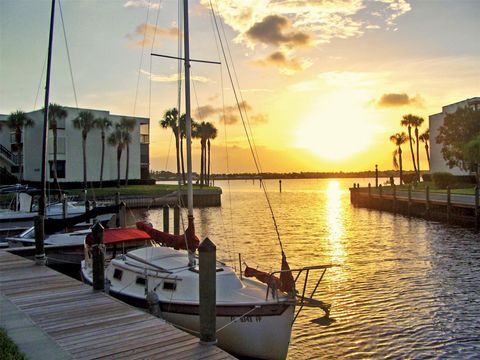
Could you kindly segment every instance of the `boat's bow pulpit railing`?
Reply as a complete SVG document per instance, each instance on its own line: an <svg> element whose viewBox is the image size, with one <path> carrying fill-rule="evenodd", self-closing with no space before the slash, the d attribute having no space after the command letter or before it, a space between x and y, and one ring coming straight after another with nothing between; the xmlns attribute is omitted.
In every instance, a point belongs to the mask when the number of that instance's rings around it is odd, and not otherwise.
<svg viewBox="0 0 480 360"><path fill-rule="evenodd" d="M325 317L329 317L331 305L315 298L320 284L323 279L327 269L338 266L340 266L335 264L330 264L324 265L309 266L300 268L275 271L269 274L272 279L281 275L281 274L290 272L294 276L295 288L296 289L292 295L292 303L297 306L299 306L293 321L294 322L304 307L312 307L321 308L325 313ZM268 284L266 297L268 298L269 292L271 292L272 296L278 299L278 288L275 281ZM314 284L312 291L309 285L312 285ZM315 278L312 278L313 271L315 274ZM301 288L301 294L297 291ZM305 275L301 277L302 273Z"/></svg>

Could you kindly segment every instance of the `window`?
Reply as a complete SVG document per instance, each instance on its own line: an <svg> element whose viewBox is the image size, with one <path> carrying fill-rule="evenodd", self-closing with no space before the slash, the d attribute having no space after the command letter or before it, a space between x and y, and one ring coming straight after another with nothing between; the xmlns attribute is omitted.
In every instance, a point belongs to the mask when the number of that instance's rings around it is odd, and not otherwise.
<svg viewBox="0 0 480 360"><path fill-rule="evenodd" d="M65 154L65 139L66 138L57 136L57 155L61 154ZM49 154L52 155L53 155L54 151L53 142L53 137L49 137L48 144Z"/></svg>
<svg viewBox="0 0 480 360"><path fill-rule="evenodd" d="M165 281L163 285L163 289L166 290L175 291L176 289L176 283L174 282L169 282Z"/></svg>
<svg viewBox="0 0 480 360"><path fill-rule="evenodd" d="M65 129L65 118L60 118L62 119L58 119L56 120L57 128L58 129ZM49 129L52 129L50 122L49 123Z"/></svg>
<svg viewBox="0 0 480 360"><path fill-rule="evenodd" d="M137 277L136 282L136 284L144 286L146 283L146 279L141 277Z"/></svg>
<svg viewBox="0 0 480 360"><path fill-rule="evenodd" d="M121 270L117 269L114 270L113 278L119 280L121 280L123 273Z"/></svg>
<svg viewBox="0 0 480 360"><path fill-rule="evenodd" d="M140 143L143 144L148 144L149 142L149 124L140 124Z"/></svg>
<svg viewBox="0 0 480 360"><path fill-rule="evenodd" d="M57 160L57 178L65 178L65 160ZM50 174L50 178L54 179L53 166L53 160L49 161Z"/></svg>

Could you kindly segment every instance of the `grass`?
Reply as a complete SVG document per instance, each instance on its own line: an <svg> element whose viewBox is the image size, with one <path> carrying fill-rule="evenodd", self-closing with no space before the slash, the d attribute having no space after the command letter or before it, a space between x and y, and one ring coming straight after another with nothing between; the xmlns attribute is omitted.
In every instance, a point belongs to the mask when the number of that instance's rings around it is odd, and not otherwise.
<svg viewBox="0 0 480 360"><path fill-rule="evenodd" d="M447 193L447 189L442 189L435 186L433 182L422 182L412 185L412 191L426 191L426 187L429 187L430 192L437 193ZM464 187L452 188L451 191L452 194L471 195L475 194L474 184L470 187ZM398 190L403 190L408 191L408 185L402 185L397 187Z"/></svg>
<svg viewBox="0 0 480 360"><path fill-rule="evenodd" d="M0 359L17 360L27 360L26 356L18 350L17 346L13 343L4 330L0 328Z"/></svg>
<svg viewBox="0 0 480 360"><path fill-rule="evenodd" d="M88 194L97 197L113 197L117 191L121 195L128 196L147 196L149 195L162 196L178 190L178 184L157 184L155 185L137 185L121 186L120 188L114 187L98 188L88 189ZM67 191L68 195L75 196L83 196L83 189L69 189ZM0 201L6 201L11 199L15 196L12 194L2 194L0 197ZM203 189L220 189L217 187L210 187L204 186ZM187 186L181 186L181 190L187 191ZM200 185L194 185L194 189L200 189Z"/></svg>

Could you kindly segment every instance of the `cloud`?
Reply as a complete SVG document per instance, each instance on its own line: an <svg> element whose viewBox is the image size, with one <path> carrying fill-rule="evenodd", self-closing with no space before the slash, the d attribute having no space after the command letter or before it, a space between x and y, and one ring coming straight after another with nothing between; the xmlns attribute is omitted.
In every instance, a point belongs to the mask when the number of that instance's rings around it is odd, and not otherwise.
<svg viewBox="0 0 480 360"><path fill-rule="evenodd" d="M261 66L269 66L273 65L279 68L281 72L287 75L291 75L295 73L303 70L311 66L312 62L308 60L304 59L296 58L288 58L283 52L277 51L265 57L267 58L254 61L254 64Z"/></svg>
<svg viewBox="0 0 480 360"><path fill-rule="evenodd" d="M146 8L150 7L152 9L158 9L160 8L160 4L158 3L153 3L152 1L142 0L129 0L128 2L127 0L123 6L126 8Z"/></svg>
<svg viewBox="0 0 480 360"><path fill-rule="evenodd" d="M261 43L273 46L284 45L286 41L295 44L307 40L312 43L327 43L336 38L344 39L363 35L368 27L371 28L377 25L381 28L389 28L393 27L397 18L412 9L407 0L231 0L215 2L214 9L237 34L236 41L252 47L257 43ZM374 24L361 18L365 14L373 14ZM210 8L210 0L201 0L201 5ZM293 35L297 34L298 38Z"/></svg>
<svg viewBox="0 0 480 360"><path fill-rule="evenodd" d="M376 107L399 107L409 105L419 106L423 106L423 99L418 95L411 97L405 93L387 93L382 95L380 99L376 103Z"/></svg>
<svg viewBox="0 0 480 360"><path fill-rule="evenodd" d="M194 116L201 120L205 120L205 118L212 117L216 116L220 122L224 123L227 125L232 125L237 123L240 121L240 117L238 109L238 106L235 104L222 107L215 107L211 105L207 105L199 107L195 110ZM268 122L268 116L265 114L253 114L249 119L251 125L262 124ZM245 101L242 101L239 105L244 115L249 112L253 110L252 106Z"/></svg>
<svg viewBox="0 0 480 360"><path fill-rule="evenodd" d="M155 42L155 46L160 46L160 39L165 37L176 38L178 37L178 31L179 31L177 27L165 28L159 27L148 23L144 23L137 26L134 32L125 36L134 41L127 46L134 48L146 46L151 46Z"/></svg>
<svg viewBox="0 0 480 360"><path fill-rule="evenodd" d="M151 77L151 80L155 82L178 82L179 78L178 74L164 75L157 75L149 72L145 70L140 70L141 73ZM210 82L211 80L205 77L199 76L191 76L191 80L200 82L205 83ZM180 73L180 79L184 80L185 79L184 74L183 72L181 75Z"/></svg>
<svg viewBox="0 0 480 360"><path fill-rule="evenodd" d="M250 39L264 44L277 46L284 45L290 48L300 47L304 47L312 45L311 38L309 34L299 31L290 31L291 26L291 22L287 17L278 15L270 15L256 23L246 32L246 36Z"/></svg>

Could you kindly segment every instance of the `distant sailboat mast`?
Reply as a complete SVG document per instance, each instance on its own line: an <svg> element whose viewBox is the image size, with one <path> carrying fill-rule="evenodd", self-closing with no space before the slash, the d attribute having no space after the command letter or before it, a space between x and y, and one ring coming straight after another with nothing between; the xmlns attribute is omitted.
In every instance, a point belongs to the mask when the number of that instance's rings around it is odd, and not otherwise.
<svg viewBox="0 0 480 360"><path fill-rule="evenodd" d="M35 258L37 263L45 263L44 238L44 219L46 211L46 165L48 130L49 95L50 87L51 64L52 56L53 39L55 6L55 0L52 0L49 39L46 77L45 94L44 115L42 141L42 153L41 176L41 195L39 201L39 218L37 222L36 232L35 239L36 249Z"/></svg>

